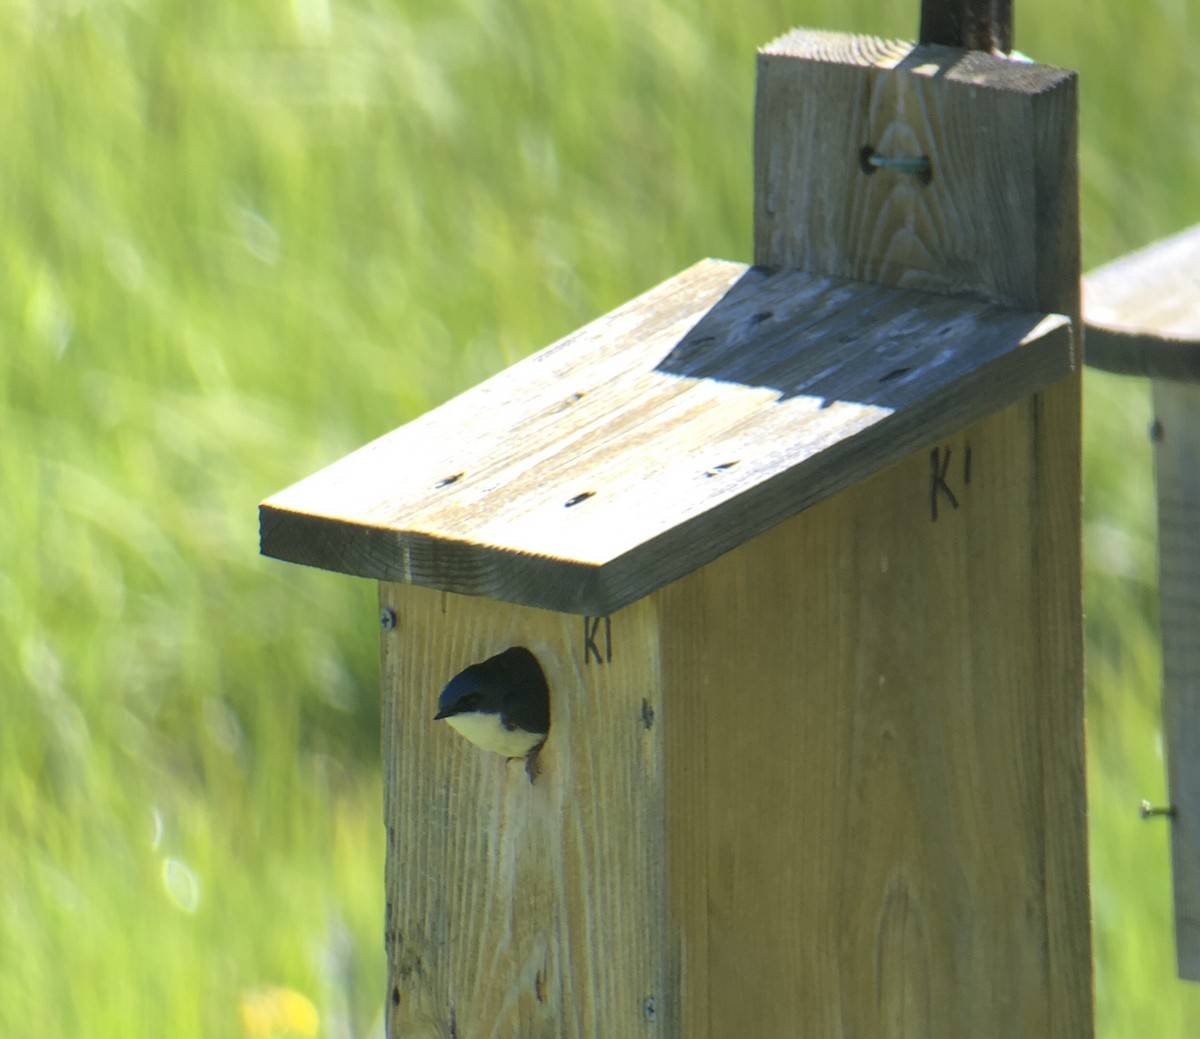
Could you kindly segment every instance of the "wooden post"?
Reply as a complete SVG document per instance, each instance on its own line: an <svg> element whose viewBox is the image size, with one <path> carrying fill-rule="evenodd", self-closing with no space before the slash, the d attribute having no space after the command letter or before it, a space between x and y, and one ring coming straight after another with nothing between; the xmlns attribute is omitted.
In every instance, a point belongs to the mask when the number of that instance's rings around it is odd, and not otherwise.
<svg viewBox="0 0 1200 1039"><path fill-rule="evenodd" d="M880 1036L1086 1038L1092 1031L1083 748L1079 498L1079 382L1071 323L1078 309L1074 74L992 56L798 31L764 49L758 69L755 267L704 260L589 326L262 504L264 552L382 581L385 761L390 1039L554 1039ZM523 763L484 753L432 718L439 688L464 668L517 644L535 653L550 685L551 727L532 782Z"/></svg>
<svg viewBox="0 0 1200 1039"><path fill-rule="evenodd" d="M1088 363L1124 374L1150 375L1153 379L1154 429L1159 541L1159 580L1163 653L1163 726L1170 803L1164 806L1171 836L1177 966L1179 977L1200 982L1200 290L1194 274L1200 266L1200 226L1115 261L1086 277Z"/></svg>
<svg viewBox="0 0 1200 1039"><path fill-rule="evenodd" d="M831 614L845 626L840 640L816 628L831 658L812 685L837 688L854 674L861 690L857 716L831 702L818 714L824 724L846 726L828 746L864 748L858 761L825 761L825 788L858 790L860 815L818 816L795 837L812 847L844 847L846 860L827 860L822 875L847 878L834 908L821 913L822 933L858 964L874 963L830 1003L827 1035L839 1016L857 1021L853 1034L886 1034L900 1018L899 1034L998 1036L1018 1031L1004 1007L1023 1004L1025 1035L1083 1036L1092 1030L1084 775L1079 486L1079 370L1052 387L862 486L852 527L862 558L833 579ZM1079 313L1075 75L975 52L895 46L830 34L797 31L766 47L760 56L756 151L756 262L1004 301L1014 306ZM929 479L943 510L937 523L903 530L897 502ZM868 174L855 162L868 150L891 157L928 159L928 180L880 166ZM872 870L857 853L864 839L886 848ZM988 840L972 834L966 818L990 819ZM934 855L913 833L937 834ZM781 775L769 787L804 790ZM828 520L836 530L852 522L848 513ZM831 983L813 973L812 992Z"/></svg>

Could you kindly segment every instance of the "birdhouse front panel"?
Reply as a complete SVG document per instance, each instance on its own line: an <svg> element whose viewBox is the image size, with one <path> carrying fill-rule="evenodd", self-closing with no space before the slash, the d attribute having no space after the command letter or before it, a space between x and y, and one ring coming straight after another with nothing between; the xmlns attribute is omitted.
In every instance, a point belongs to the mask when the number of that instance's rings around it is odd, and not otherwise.
<svg viewBox="0 0 1200 1039"><path fill-rule="evenodd" d="M655 602L648 598L607 617L577 616L389 583L381 585L384 733L389 1036L395 1039L460 1036L584 1039L665 1035L672 987L667 935L659 636ZM516 646L530 650L544 671L551 695L550 735L533 762L482 750L435 718L440 687L467 667Z"/></svg>

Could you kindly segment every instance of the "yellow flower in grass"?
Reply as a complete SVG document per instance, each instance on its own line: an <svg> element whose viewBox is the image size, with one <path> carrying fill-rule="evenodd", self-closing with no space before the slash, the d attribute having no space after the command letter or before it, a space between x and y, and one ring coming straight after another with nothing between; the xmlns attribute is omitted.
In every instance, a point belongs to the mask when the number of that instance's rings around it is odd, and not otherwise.
<svg viewBox="0 0 1200 1039"><path fill-rule="evenodd" d="M239 1014L244 1035L249 1039L316 1039L319 1029L319 1017L316 1007L307 997L292 989L280 986L272 986L244 991L239 1002Z"/></svg>

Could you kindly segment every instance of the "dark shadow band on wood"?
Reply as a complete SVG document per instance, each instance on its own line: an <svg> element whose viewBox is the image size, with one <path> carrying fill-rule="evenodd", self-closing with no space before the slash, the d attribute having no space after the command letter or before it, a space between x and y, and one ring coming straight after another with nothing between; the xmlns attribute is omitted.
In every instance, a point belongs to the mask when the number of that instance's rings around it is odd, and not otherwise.
<svg viewBox="0 0 1200 1039"><path fill-rule="evenodd" d="M1114 374L1162 379L1177 382L1200 382L1200 341L1180 340L1085 323L1084 358L1086 366Z"/></svg>

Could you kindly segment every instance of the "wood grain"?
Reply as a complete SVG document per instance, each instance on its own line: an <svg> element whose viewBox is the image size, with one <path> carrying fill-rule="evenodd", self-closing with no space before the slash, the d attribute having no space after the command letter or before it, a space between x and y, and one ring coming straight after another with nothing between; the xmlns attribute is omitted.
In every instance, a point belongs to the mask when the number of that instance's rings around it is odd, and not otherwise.
<svg viewBox="0 0 1200 1039"><path fill-rule="evenodd" d="M795 30L760 51L756 119L755 263L773 268L796 267L813 272L999 301L1011 306L1073 315L1079 291L1061 273L1079 269L1077 236L1062 229L1077 227L1075 73L975 51L919 46L811 30ZM930 159L932 176L928 183L892 170L865 171L861 154L867 148L888 156Z"/></svg>
<svg viewBox="0 0 1200 1039"><path fill-rule="evenodd" d="M932 520L930 452L916 453L655 594L662 633L670 930L681 951L680 1033L690 1039L737 1036L1058 1039L1092 1034L1078 593L1077 444L1059 440L1039 395L939 442L949 492ZM1074 378L1051 393L1075 393Z"/></svg>
<svg viewBox="0 0 1200 1039"><path fill-rule="evenodd" d="M988 303L788 271L776 272L705 260L629 304L262 504L262 549L268 555L330 569L583 614L602 615L626 605L934 438L1042 388L1072 369L1070 326L1065 319Z"/></svg>
<svg viewBox="0 0 1200 1039"><path fill-rule="evenodd" d="M1171 825L1177 967L1180 977L1200 982L1200 386L1156 379L1153 384L1156 425L1155 452L1159 534L1159 580L1163 650L1163 723L1170 802L1176 810Z"/></svg>
<svg viewBox="0 0 1200 1039"><path fill-rule="evenodd" d="M1083 287L1087 342L1086 361L1089 365L1120 374L1139 375L1173 381L1200 382L1200 225L1120 258L1086 275Z"/></svg>
<svg viewBox="0 0 1200 1039"><path fill-rule="evenodd" d="M788 823L772 831L790 850L760 847L733 853L734 868L712 861L696 884L740 887L747 934L820 935L818 947L792 944L781 961L807 968L791 1011L814 1007L817 1023L804 1035L1093 1035L1083 736L1079 377L1075 373L970 431L973 460L990 456L988 491L971 478L971 506L950 510L922 536L891 503L902 493L867 495L900 473L931 475L920 454L790 522L797 546L775 551L772 565L813 591L818 605L775 627L770 650L793 689L753 672L728 678L772 698L753 741L765 788L790 792ZM755 262L877 281L1079 316L1076 84L1074 73L996 57L797 30L760 53L756 132ZM729 962L723 942L709 934L707 980L740 970L741 989L721 995L748 1015L756 970L774 977L773 994L790 991L775 958ZM766 913L747 893L767 880L760 864L794 862L810 849L804 868L788 867L799 906ZM723 791L710 792L709 817L723 822L697 841L738 849L766 819L752 815L741 830ZM862 163L866 147L882 155L930 160L928 181ZM778 720L790 696L816 696L819 706L787 727ZM776 765L797 738L818 767ZM672 904L685 919L696 910L695 895ZM685 999L684 1018L700 1029L703 1016ZM751 582L735 576L714 602ZM855 547L843 555L833 532L839 528ZM808 561L803 575L786 569L794 557ZM726 1022L695 1035L730 1035ZM809 530L846 499L845 512ZM676 756L668 743L669 791ZM757 635L741 628L731 644ZM872 696L868 677L884 681Z"/></svg>
<svg viewBox="0 0 1200 1039"><path fill-rule="evenodd" d="M1200 229L1199 225L1120 258L1089 274L1084 280L1088 364L1122 374L1147 375L1153 379L1159 550L1159 582L1163 652L1163 728L1170 801L1176 813L1172 820L1172 862L1177 965L1179 976L1200 982L1200 385Z"/></svg>
<svg viewBox="0 0 1200 1039"><path fill-rule="evenodd" d="M647 599L609 618L614 646L610 661L603 625L593 641L602 658L587 651L582 618L384 583L380 603L395 612L396 625L382 636L387 873L388 1036L393 1039L581 1039L678 1036L669 1010L665 928L664 855L658 636L654 604ZM541 772L531 784L522 763L481 751L433 718L441 685L460 670L513 645L524 645L538 656L551 689L552 729L540 756Z"/></svg>

